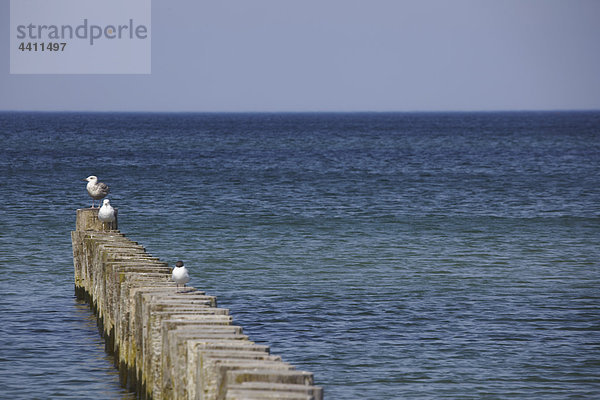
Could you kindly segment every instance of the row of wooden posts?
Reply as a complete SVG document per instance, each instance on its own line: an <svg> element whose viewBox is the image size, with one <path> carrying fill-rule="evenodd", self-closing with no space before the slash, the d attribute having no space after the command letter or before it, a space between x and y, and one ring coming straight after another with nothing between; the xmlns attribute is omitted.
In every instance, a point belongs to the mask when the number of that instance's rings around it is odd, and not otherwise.
<svg viewBox="0 0 600 400"><path fill-rule="evenodd" d="M168 264L147 253L143 246L129 239L117 229L117 221L108 224L100 222L97 217L98 209L77 209L76 230L72 232L73 253L75 274L75 290L77 297L88 302L96 314L108 351L113 354L123 385L136 392L139 398L160 400L165 399L257 400L262 399L319 400L323 398L322 388L315 386L312 373L298 370L278 356L270 354L268 346L254 343L233 320L227 309L217 307L217 299L193 287L177 288L171 277L171 269Z"/></svg>

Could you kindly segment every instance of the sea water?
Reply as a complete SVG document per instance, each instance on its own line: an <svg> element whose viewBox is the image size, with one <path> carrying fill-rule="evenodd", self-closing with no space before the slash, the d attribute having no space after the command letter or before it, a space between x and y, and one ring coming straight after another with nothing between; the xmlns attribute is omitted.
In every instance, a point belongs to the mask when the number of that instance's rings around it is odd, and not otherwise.
<svg viewBox="0 0 600 400"><path fill-rule="evenodd" d="M271 351L298 368L313 372L327 399L529 399L600 398L600 113L596 112L497 113L220 114L0 113L0 398L84 398L123 399L134 398L122 388L88 306L74 300L70 231L75 228L75 209L92 206L82 179L93 174L111 187L110 203L119 210L119 229L165 262L184 261L192 276L190 284L218 297L219 306L230 309L235 321L254 342L271 345Z"/></svg>

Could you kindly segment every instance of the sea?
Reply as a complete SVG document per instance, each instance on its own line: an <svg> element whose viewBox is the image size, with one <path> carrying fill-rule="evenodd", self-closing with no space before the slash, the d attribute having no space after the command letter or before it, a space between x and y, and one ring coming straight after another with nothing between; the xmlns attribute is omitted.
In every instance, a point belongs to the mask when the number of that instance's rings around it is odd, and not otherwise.
<svg viewBox="0 0 600 400"><path fill-rule="evenodd" d="M119 210L119 230L170 265L182 259L192 274L191 285L217 297L249 337L299 369L311 371L329 399L600 399L600 112L366 113L0 113L0 399L135 399L122 387L89 307L75 299L70 232L75 229L76 209L91 207L83 179L92 174L110 186L110 203Z"/></svg>

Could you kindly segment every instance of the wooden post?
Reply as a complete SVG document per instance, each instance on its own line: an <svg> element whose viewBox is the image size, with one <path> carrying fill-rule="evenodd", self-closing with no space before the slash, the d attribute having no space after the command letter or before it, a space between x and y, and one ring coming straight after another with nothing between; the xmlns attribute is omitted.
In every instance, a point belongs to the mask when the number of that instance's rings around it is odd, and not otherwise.
<svg viewBox="0 0 600 400"><path fill-rule="evenodd" d="M106 223L102 222L98 219L98 208L86 208L84 209L77 209L76 230L79 231L111 231L118 230L118 209L115 208L115 221Z"/></svg>

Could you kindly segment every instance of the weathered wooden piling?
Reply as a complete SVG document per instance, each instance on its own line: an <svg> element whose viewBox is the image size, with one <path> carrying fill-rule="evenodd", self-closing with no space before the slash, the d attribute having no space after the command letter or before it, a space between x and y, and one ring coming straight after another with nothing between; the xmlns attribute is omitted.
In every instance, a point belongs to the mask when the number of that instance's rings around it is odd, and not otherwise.
<svg viewBox="0 0 600 400"><path fill-rule="evenodd" d="M139 398L159 400L166 399L252 400L263 399L322 400L323 396L322 388L314 386L312 373L297 370L277 356L270 355L268 346L255 344L244 334L242 328L235 325L227 309L217 308L217 299L193 287L179 288L171 280L171 270L167 264L147 253L143 246L129 239L118 230L117 222L103 223L97 219L98 209L77 209L76 230L72 232L74 267L75 293L78 298L87 301L96 314L108 351L113 354L123 385L136 392Z"/></svg>

